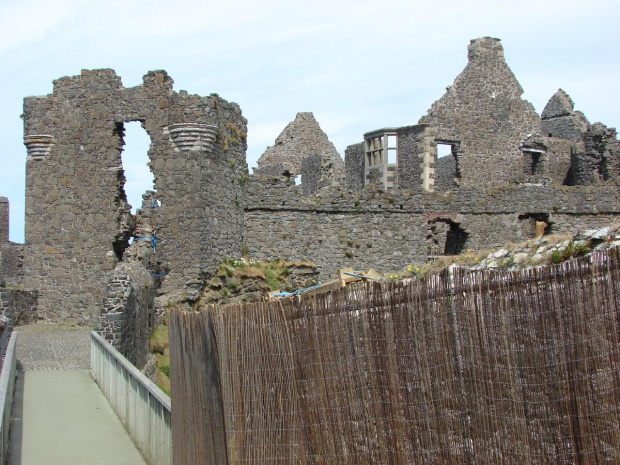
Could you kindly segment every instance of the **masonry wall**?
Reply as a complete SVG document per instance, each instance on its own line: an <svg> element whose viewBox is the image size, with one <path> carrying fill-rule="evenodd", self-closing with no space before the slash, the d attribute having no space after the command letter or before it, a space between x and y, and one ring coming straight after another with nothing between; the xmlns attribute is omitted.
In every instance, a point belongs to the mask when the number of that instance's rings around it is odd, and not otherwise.
<svg viewBox="0 0 620 465"><path fill-rule="evenodd" d="M113 70L94 70L55 81L53 94L42 97L29 97L24 100L24 138L28 151L26 187L26 231L25 286L40 289L40 308L49 320L77 319L82 323L88 323L99 313L107 274L120 261L133 233L134 221L123 190L124 174L122 164L123 122L140 121L152 140L148 155L158 199L161 203L156 224L160 252L170 271L164 283L164 292L181 291L187 299L197 296L205 273L214 268L223 256L239 254L243 236L242 191L238 188L247 172L245 153L246 122L236 104L227 102L215 94L205 97L173 92L173 80L163 71L148 72L140 86L125 88Z"/></svg>
<svg viewBox="0 0 620 465"><path fill-rule="evenodd" d="M9 286L21 286L23 282L24 272L23 268L25 248L23 244L7 242L0 249L0 281L4 281Z"/></svg>
<svg viewBox="0 0 620 465"><path fill-rule="evenodd" d="M543 110L541 117L542 122L541 126L542 134L547 137L569 140L575 142L581 142L584 133L587 131L589 124L585 116L580 112L574 110L574 103L568 94L560 88L551 98Z"/></svg>
<svg viewBox="0 0 620 465"><path fill-rule="evenodd" d="M365 169L364 167L365 151L364 142L360 142L349 146L345 149L345 165L346 171L345 184L347 189L354 190L361 190L364 186L364 173Z"/></svg>
<svg viewBox="0 0 620 465"><path fill-rule="evenodd" d="M515 172L523 172L523 160L518 147L528 134L540 133L541 122L532 105L521 98L523 90L505 61L502 45L498 39L486 37L472 41L468 48L468 64L442 98L433 104L427 115L419 121L437 129L436 140L456 141L460 144L461 158L458 162L461 175L460 185L464 187L501 185L509 182Z"/></svg>
<svg viewBox="0 0 620 465"><path fill-rule="evenodd" d="M543 177L553 184L560 185L565 184L571 162L570 155L574 147L579 148L583 146L583 142L576 142L552 138L546 138L545 142L547 149L545 156L545 164Z"/></svg>
<svg viewBox="0 0 620 465"><path fill-rule="evenodd" d="M443 157L438 158L434 164L433 182L434 190L438 192L441 192L456 188L457 186L455 179L456 173L456 161L453 155L447 155Z"/></svg>
<svg viewBox="0 0 620 465"><path fill-rule="evenodd" d="M262 260L281 258L293 260L308 259L318 264L323 280L335 277L339 269L348 266L363 270L371 267L383 272L401 270L410 263L425 263L429 252L444 253L449 225L455 225L467 235L465 248L480 249L500 247L507 242L524 240L534 237L530 220L518 218L531 214L547 214L552 224L552 232L562 233L607 226L620 212L620 198L617 191L607 188L588 188L584 190L569 187L507 186L500 189L477 190L461 188L447 194L398 191L388 193L373 189L356 192L337 190L305 198L295 189L275 182L263 183L254 180L248 184L248 203L246 209L246 243L250 257Z"/></svg>
<svg viewBox="0 0 620 465"><path fill-rule="evenodd" d="M149 351L149 338L155 323L155 302L156 290L154 281L151 277L150 272L138 261L132 260L120 264L112 273L106 287L106 293L101 312L95 326L97 331L132 363L139 367L144 367Z"/></svg>
<svg viewBox="0 0 620 465"><path fill-rule="evenodd" d="M5 243L9 241L9 202L8 198L4 197L0 197L0 247Z"/></svg>
<svg viewBox="0 0 620 465"><path fill-rule="evenodd" d="M0 283L13 287L21 286L23 278L24 245L9 241L9 200L5 197L0 197Z"/></svg>
<svg viewBox="0 0 620 465"><path fill-rule="evenodd" d="M341 182L345 176L344 164L334 145L330 142L311 112L299 112L293 121L289 123L277 138L274 145L269 147L259 159L254 174L260 175L283 176L285 171L277 172L278 167L286 167L291 176L295 176L301 173L303 159L309 156L314 156L318 155L321 159L322 168L320 172L323 179Z"/></svg>
<svg viewBox="0 0 620 465"><path fill-rule="evenodd" d="M398 186L404 189L417 189L422 188L425 184L425 178L432 174L430 159L432 153L434 141L427 125L417 125L404 127L398 129L398 145L399 149L398 158Z"/></svg>
<svg viewBox="0 0 620 465"><path fill-rule="evenodd" d="M574 146L571 155L571 169L566 183L573 185L592 185L601 184L620 185L620 143L617 139L617 134L615 128L608 128L600 123L593 123L583 136L583 145Z"/></svg>
<svg viewBox="0 0 620 465"><path fill-rule="evenodd" d="M309 196L321 187L323 187L321 181L321 157L318 155L310 155L304 158L301 163L301 179L302 191L304 196Z"/></svg>
<svg viewBox="0 0 620 465"><path fill-rule="evenodd" d="M0 286L0 311L4 312L14 326L23 325L36 322L38 319L37 305L38 299L38 293L36 290L32 291L27 291L19 289L7 288Z"/></svg>

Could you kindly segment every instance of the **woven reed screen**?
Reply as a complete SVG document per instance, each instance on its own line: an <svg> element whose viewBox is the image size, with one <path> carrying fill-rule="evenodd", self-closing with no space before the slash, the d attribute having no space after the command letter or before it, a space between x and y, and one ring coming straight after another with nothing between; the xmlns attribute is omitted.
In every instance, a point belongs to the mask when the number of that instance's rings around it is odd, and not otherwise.
<svg viewBox="0 0 620 465"><path fill-rule="evenodd" d="M617 252L546 268L512 273L468 272L455 270L452 274L403 283L352 286L337 292L294 300L239 306L209 307L198 313L173 312L170 319L174 464L375 464L620 463L620 260Z"/></svg>

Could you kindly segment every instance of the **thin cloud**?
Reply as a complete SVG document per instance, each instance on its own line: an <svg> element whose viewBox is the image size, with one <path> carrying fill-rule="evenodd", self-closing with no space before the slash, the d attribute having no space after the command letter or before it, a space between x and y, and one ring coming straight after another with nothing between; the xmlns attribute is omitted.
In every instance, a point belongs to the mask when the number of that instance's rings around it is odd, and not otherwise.
<svg viewBox="0 0 620 465"><path fill-rule="evenodd" d="M14 48L35 43L45 38L48 33L63 23L76 16L80 5L84 4L86 0L58 0L54 1L38 0L19 0L4 4L0 8L0 55Z"/></svg>

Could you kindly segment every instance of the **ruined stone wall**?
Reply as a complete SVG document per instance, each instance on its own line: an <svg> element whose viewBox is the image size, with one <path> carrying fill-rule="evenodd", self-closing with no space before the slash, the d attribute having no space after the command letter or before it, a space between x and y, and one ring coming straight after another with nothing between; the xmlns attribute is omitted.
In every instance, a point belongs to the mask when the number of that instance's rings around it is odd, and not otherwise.
<svg viewBox="0 0 620 465"><path fill-rule="evenodd" d="M525 183L549 185L549 184L560 185L566 184L566 180L571 166L571 153L578 147L583 147L583 142L574 142L569 140L546 137L539 135L530 135L523 143L520 148L522 153L523 161L523 170L514 174L513 181L517 183Z"/></svg>
<svg viewBox="0 0 620 465"><path fill-rule="evenodd" d="M5 313L8 318L10 318L13 326L24 325L36 322L38 319L37 305L38 297L38 291L27 291L19 289L7 288L0 286L0 311Z"/></svg>
<svg viewBox="0 0 620 465"><path fill-rule="evenodd" d="M577 229L602 227L611 223L620 211L620 196L616 190L609 188L590 188L584 189L565 187L512 186L483 190L461 188L447 194L399 191L387 192L371 189L355 192L343 190L323 190L310 197L303 197L294 186L279 184L274 180L268 184L253 180L248 185L248 203L246 209L246 243L250 257L262 260L281 258L293 260L306 259L318 263L323 281L335 277L340 268L350 266L356 269L374 268L381 272L401 270L410 263L425 263L428 252L441 253L445 251L448 231L452 228L461 231L466 238L463 248L481 249L499 247L510 241L526 240L534 236L527 214L545 214L552 223L552 233L572 232Z"/></svg>
<svg viewBox="0 0 620 465"><path fill-rule="evenodd" d="M9 241L9 202L8 198L4 197L0 197L0 247L5 243Z"/></svg>
<svg viewBox="0 0 620 465"><path fill-rule="evenodd" d="M545 144L547 148L545 158L544 176L553 184L560 185L564 184L570 168L571 160L571 152L574 147L579 147L583 146L583 142L575 142L553 138L545 138Z"/></svg>
<svg viewBox="0 0 620 465"><path fill-rule="evenodd" d="M443 156L445 157L438 158L434 164L434 184L434 191L441 192L458 187L455 181L456 165L456 161L454 157L450 155Z"/></svg>
<svg viewBox="0 0 620 465"><path fill-rule="evenodd" d="M433 171L428 171L431 167L429 163L432 147L431 147L434 142L429 136L428 125L416 125L404 127L398 129L398 145L399 149L398 158L398 186L404 189L418 189L423 187L425 183L425 176L429 175Z"/></svg>
<svg viewBox="0 0 620 465"><path fill-rule="evenodd" d="M0 283L10 286L21 286L23 278L24 245L9 241L9 200L5 197L0 197Z"/></svg>
<svg viewBox="0 0 620 465"><path fill-rule="evenodd" d="M583 136L583 145L574 146L571 155L571 169L566 181L568 185L592 185L601 184L620 185L620 143L617 139L617 134L615 128L608 128L599 122L590 126Z"/></svg>
<svg viewBox="0 0 620 465"><path fill-rule="evenodd" d="M254 174L258 175L283 176L285 172L274 172L274 168L278 166L286 166L290 168L288 172L292 177L301 174L302 160L308 156L317 155L321 157L321 178L326 181L343 182L345 175L344 164L334 145L328 139L311 112L299 112L293 121L289 123L277 138L274 146L270 146L259 159Z"/></svg>
<svg viewBox="0 0 620 465"><path fill-rule="evenodd" d="M144 367L149 351L149 337L153 330L155 322L155 303L156 289L149 271L138 261L132 260L120 264L113 272L107 285L101 313L95 326L96 330L132 363L138 367Z"/></svg>
<svg viewBox="0 0 620 465"><path fill-rule="evenodd" d="M265 176L282 177L295 178L296 176L292 164L288 163L280 162L282 163L276 163L265 166L260 167L260 169L256 168L254 170L254 174L258 176Z"/></svg>
<svg viewBox="0 0 620 465"><path fill-rule="evenodd" d="M23 265L24 261L25 245L11 242L6 242L0 249L0 280L3 280L7 286L22 286L24 275Z"/></svg>
<svg viewBox="0 0 620 465"><path fill-rule="evenodd" d="M433 104L427 115L419 121L437 129L436 140L460 143L460 158L458 162L461 176L460 185L466 187L500 185L508 183L515 172L523 172L523 160L518 148L527 134L540 133L540 119L530 103L520 98L524 92L504 59L503 48L499 40L488 37L472 41L468 48L468 64L442 98Z"/></svg>
<svg viewBox="0 0 620 465"><path fill-rule="evenodd" d="M237 105L225 101L215 94L202 97L172 90L173 80L163 71L148 72L140 86L124 88L119 77L111 70L94 70L55 81L53 94L42 97L29 97L24 100L24 138L28 151L26 189L26 239L25 286L40 289L40 308L50 320L77 318L82 324L91 321L101 306L106 275L121 259L135 225L123 192L124 175L121 156L123 144L123 122L140 121L152 140L148 154L158 199L161 203L156 224L160 252L170 272L163 287L168 290L185 288L187 297L197 296L204 274L213 269L222 257L239 253L243 236L242 190L238 187L247 174L245 155L246 121Z"/></svg>
<svg viewBox="0 0 620 465"><path fill-rule="evenodd" d="M318 155L311 155L304 158L301 165L301 179L302 191L304 196L309 196L320 188L323 187L321 181L321 157Z"/></svg>
<svg viewBox="0 0 620 465"><path fill-rule="evenodd" d="M364 170L365 149L364 142L350 145L345 150L345 159L346 175L345 184L347 189L354 190L360 190L364 188Z"/></svg>
<svg viewBox="0 0 620 465"><path fill-rule="evenodd" d="M574 111L574 103L568 94L560 88L551 98L543 110L541 117L542 122L541 126L543 136L550 137L577 142L581 142L583 135L587 130L589 124L585 116L580 112Z"/></svg>

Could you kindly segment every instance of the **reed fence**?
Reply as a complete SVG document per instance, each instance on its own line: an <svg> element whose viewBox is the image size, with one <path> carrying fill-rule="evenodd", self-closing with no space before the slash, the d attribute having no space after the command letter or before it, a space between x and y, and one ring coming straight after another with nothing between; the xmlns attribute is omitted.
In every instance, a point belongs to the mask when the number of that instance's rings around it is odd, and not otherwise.
<svg viewBox="0 0 620 465"><path fill-rule="evenodd" d="M406 283L353 285L337 292L296 299L239 306L211 306L197 313L173 312L169 321L172 391L173 464L178 465L201 463L228 464L375 464L620 463L620 256L616 250L560 265L512 273L455 271Z"/></svg>

